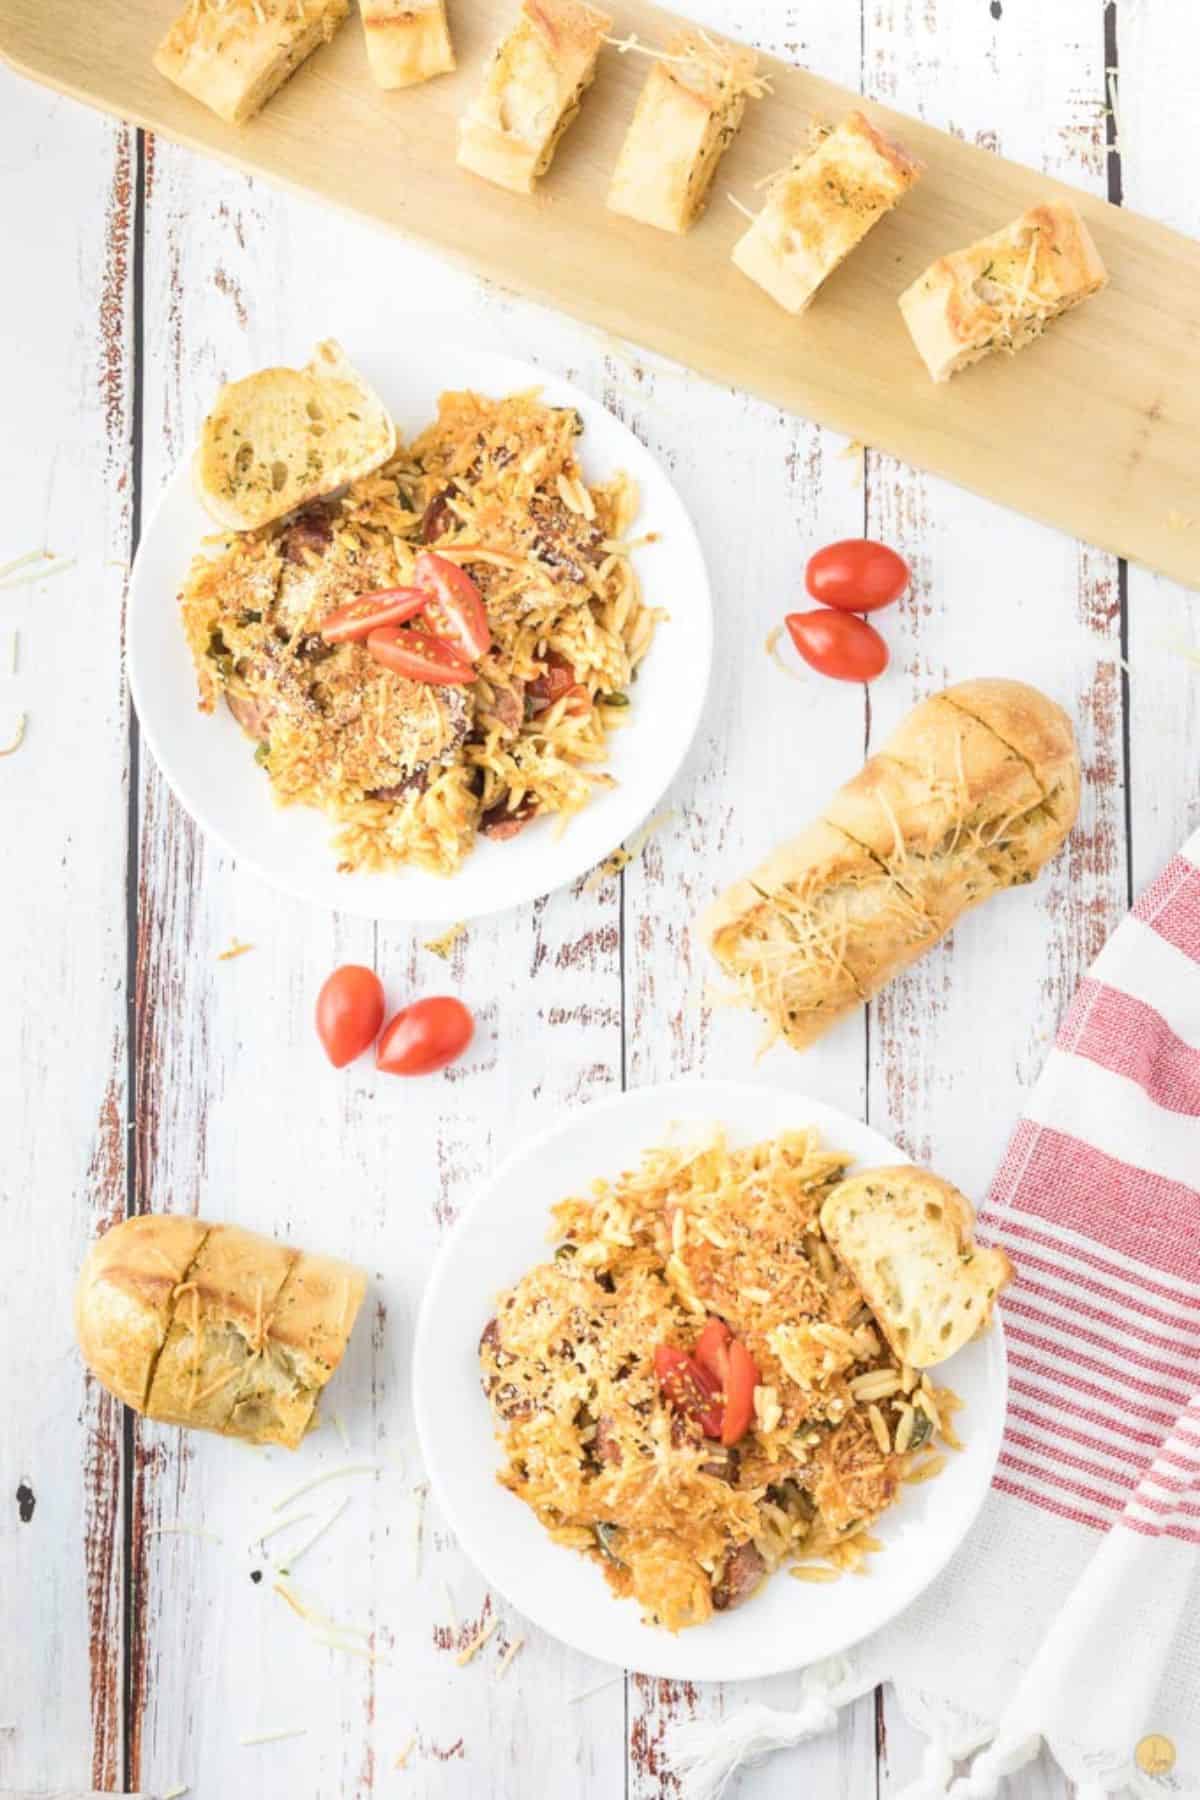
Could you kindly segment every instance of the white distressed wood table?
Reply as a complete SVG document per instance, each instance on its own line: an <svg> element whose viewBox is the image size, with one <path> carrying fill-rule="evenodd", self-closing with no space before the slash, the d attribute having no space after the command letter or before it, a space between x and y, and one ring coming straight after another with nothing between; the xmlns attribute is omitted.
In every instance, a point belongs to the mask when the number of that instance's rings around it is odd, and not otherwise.
<svg viewBox="0 0 1200 1800"><path fill-rule="evenodd" d="M0 733L26 711L26 743L0 770L5 853L1 1108L4 1308L0 1334L0 1731L0 1789L190 1790L193 1795L670 1798L679 1788L661 1750L668 1720L739 1704L745 1692L621 1678L527 1629L487 1592L429 1506L419 1569L412 1544L417 1458L406 1379L415 1309L438 1239L494 1160L555 1113L617 1088L694 1072L750 1076L755 1026L706 1007L694 916L716 887L788 832L921 693L972 674L1022 675L1059 696L1077 717L1088 778L1079 830L1040 884L992 904L803 1062L778 1049L755 1072L852 1109L967 1188L982 1192L1073 986L1130 899L1199 819L1194 749L1200 677L1176 647L1192 640L1194 596L867 450L864 460L835 436L525 305L422 253L0 75L0 193L6 279L0 284L0 562L44 543L78 560L57 582L0 594L0 633L20 633L16 673L0 658ZM471 927L446 967L422 948L427 932L324 916L268 892L188 823L140 745L122 674L122 596L140 528L220 381L334 333L349 345L403 331L411 313L436 314L583 385L626 420L668 466L699 526L714 577L720 647L710 709L664 826L625 875ZM329 1426L294 1459L136 1423L83 1376L70 1332L71 1282L88 1239L129 1210L194 1208L362 1259L379 1279L335 1393L353 1459L386 1458L387 1472L345 1484L352 1505L296 1579L327 1613L367 1624L378 1662L322 1648L273 1592L269 1563L247 1546L282 1490L345 1457ZM1189 177L1200 16L1185 0L844 0L838 5L697 0L694 11L862 91L1197 233L1200 197ZM820 541L866 531L900 546L916 571L912 595L885 623L895 663L872 692L787 680L762 651L768 627L798 599L803 558ZM326 971L351 958L385 970L392 991L453 989L475 1007L483 1029L465 1064L425 1084L379 1081L365 1064L335 1078L314 1045L310 1004ZM920 1745L886 1693L848 1711L836 1734L745 1775L745 1797L877 1800L914 1775ZM1019 1800L1067 1793L1042 1765L1011 1785ZM467 1668L454 1653L498 1609L499 1629ZM757 1695L786 1706L796 1679L777 1678ZM235 937L255 948L235 961L217 959ZM526 1643L499 1679L499 1659L520 1633ZM304 1734L246 1746L241 1737L303 1729Z"/></svg>

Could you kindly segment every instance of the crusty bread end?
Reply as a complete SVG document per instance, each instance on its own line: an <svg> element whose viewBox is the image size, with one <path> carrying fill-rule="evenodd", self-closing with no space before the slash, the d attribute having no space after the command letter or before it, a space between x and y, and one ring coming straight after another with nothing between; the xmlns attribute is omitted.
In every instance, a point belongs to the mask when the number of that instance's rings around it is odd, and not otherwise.
<svg viewBox="0 0 1200 1800"><path fill-rule="evenodd" d="M867 1170L840 1183L827 1198L820 1213L825 1237L853 1275L891 1348L900 1359L918 1369L940 1364L987 1327L999 1290L1012 1279L1012 1264L1002 1249L976 1247L973 1240L974 1210L966 1197L948 1182L912 1165Z"/></svg>

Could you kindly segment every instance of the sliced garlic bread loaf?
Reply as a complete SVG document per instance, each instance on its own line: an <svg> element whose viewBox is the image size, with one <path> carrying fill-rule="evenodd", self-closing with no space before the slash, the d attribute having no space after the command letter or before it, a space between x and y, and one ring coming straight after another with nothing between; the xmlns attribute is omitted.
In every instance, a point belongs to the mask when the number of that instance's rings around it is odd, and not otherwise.
<svg viewBox="0 0 1200 1800"><path fill-rule="evenodd" d="M271 368L224 386L204 424L193 467L196 492L208 512L224 527L238 531L258 528L375 470L393 455L396 444L395 426L385 405L351 366L337 342L326 339L303 369Z"/></svg>
<svg viewBox="0 0 1200 1800"><path fill-rule="evenodd" d="M850 1270L895 1355L914 1367L926 1368L944 1361L987 1326L999 1290L1012 1278L1012 1264L1003 1250L978 1247L973 1242L974 1210L965 1196L948 1182L912 1165L872 1169L841 1182L826 1199L819 1216L825 1237Z"/></svg>

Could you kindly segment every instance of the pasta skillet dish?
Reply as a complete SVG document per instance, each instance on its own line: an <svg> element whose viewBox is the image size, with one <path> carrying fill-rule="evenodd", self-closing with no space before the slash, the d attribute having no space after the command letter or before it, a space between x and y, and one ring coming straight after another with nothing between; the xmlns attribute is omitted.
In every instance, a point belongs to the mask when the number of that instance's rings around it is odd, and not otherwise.
<svg viewBox="0 0 1200 1800"><path fill-rule="evenodd" d="M636 668L649 647L657 615L643 602L625 538L638 504L634 486L620 473L596 487L585 485L575 453L580 417L523 393L497 400L461 391L442 395L437 420L375 472L280 522L224 538L197 556L180 599L204 710L223 697L250 738L277 801L315 806L337 820L340 866L348 871L414 865L449 876L480 836L509 838L545 814L566 821L604 783L608 733L629 718Z"/></svg>
<svg viewBox="0 0 1200 1800"><path fill-rule="evenodd" d="M744 1602L772 1570L786 1564L801 1579L824 1580L861 1567L878 1544L870 1524L896 1500L902 1482L926 1479L943 1466L935 1440L959 1447L952 1423L958 1399L893 1353L853 1277L826 1241L818 1215L849 1161L805 1129L738 1150L719 1138L702 1149L652 1149L639 1169L554 1208L558 1250L501 1296L480 1343L481 1373L504 1448L500 1481L529 1505L553 1538L597 1561L616 1593L636 1597L647 1620L676 1632Z"/></svg>

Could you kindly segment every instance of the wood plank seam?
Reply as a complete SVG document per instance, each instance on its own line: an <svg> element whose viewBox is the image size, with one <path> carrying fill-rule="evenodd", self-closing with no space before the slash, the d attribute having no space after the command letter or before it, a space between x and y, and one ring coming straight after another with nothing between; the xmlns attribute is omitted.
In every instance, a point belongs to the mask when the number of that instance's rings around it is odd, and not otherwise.
<svg viewBox="0 0 1200 1800"><path fill-rule="evenodd" d="M141 1211L140 1188L141 1171L140 1138L141 1105L139 1035L141 1010L138 980L140 863L139 820L140 727L132 703L128 705L128 771L125 906L126 1049L129 1120L126 1153L126 1217ZM141 1556L134 1534L134 1473L137 1450L137 1425L133 1413L126 1407L123 1411L121 1510L124 1554L121 1631L122 1683L122 1786L127 1792L138 1786L135 1711L135 1620L138 1615L135 1591L135 1557ZM130 565L140 545L143 507L144 366L146 132L137 129L134 193L132 280L132 323L133 374L130 461L131 502Z"/></svg>

